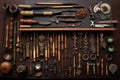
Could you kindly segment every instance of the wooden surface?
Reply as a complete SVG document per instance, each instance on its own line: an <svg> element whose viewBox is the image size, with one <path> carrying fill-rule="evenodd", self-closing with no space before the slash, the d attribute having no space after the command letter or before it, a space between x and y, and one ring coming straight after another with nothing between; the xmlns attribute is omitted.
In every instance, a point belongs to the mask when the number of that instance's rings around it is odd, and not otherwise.
<svg viewBox="0 0 120 80"><path fill-rule="evenodd" d="M118 80L120 79L120 24L116 24L115 26L115 30L114 28L106 29L106 27L103 31L110 31L108 30L112 31L111 33L115 40L114 44L115 48L114 58L111 63L114 63L118 65L118 70L116 75L113 75L109 76L110 79L115 78L119 78ZM0 54L5 54L3 53L4 47L3 49L4 41L4 37L5 35L3 29L4 31L5 27L3 23L3 19L4 19L6 13L1 7L2 6L4 2L6 2L10 4L16 3L14 4L24 3L24 0L0 0L0 50ZM120 8L119 10L120 6L120 0L112 0L112 9L113 19L116 19L120 21ZM7 79L11 79L15 78L13 79L19 78L23 79L25 78L29 79L29 77L25 76L18 76L14 73L10 75L6 76L7 75L2 75L0 72L0 78ZM28 30L26 31L31 31L31 27L30 29L28 29L20 28L20 31L24 31ZM97 28L93 28L91 29L89 30L91 31L102 31L100 30L98 29L100 28L95 29ZM81 28L80 31L83 30L87 31L90 29L87 29L83 28L82 30ZM67 29L64 30L66 31L71 31L71 28ZM56 29L57 31L61 31L65 29ZM0 63L4 60L1 58L0 61ZM50 31L55 30L51 28L51 29L48 30ZM39 29L33 29L32 31L35 31ZM83 77L81 79L87 78L87 76ZM75 29L72 30L78 31L79 31L80 30ZM44 31L48 31L46 30L40 29L40 30ZM99 78L106 78L101 76L100 76ZM97 78L96 76L95 78ZM89 80L89 78L87 79Z"/></svg>

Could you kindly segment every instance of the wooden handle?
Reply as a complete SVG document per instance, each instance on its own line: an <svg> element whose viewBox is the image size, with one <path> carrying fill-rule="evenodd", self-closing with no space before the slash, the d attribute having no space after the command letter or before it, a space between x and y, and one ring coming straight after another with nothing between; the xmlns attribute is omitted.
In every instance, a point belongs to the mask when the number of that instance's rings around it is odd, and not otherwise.
<svg viewBox="0 0 120 80"><path fill-rule="evenodd" d="M25 27L33 27L30 25L20 25L20 27L24 28Z"/></svg>
<svg viewBox="0 0 120 80"><path fill-rule="evenodd" d="M36 20L28 19L20 19L20 23L32 24L36 23Z"/></svg>
<svg viewBox="0 0 120 80"><path fill-rule="evenodd" d="M59 5L63 3L51 2L37 2L34 4L39 5Z"/></svg>
<svg viewBox="0 0 120 80"><path fill-rule="evenodd" d="M18 7L20 8L31 9L33 7L31 5L27 5L19 4Z"/></svg>
<svg viewBox="0 0 120 80"><path fill-rule="evenodd" d="M33 16L34 14L34 12L32 11L20 11L20 14L24 16Z"/></svg>

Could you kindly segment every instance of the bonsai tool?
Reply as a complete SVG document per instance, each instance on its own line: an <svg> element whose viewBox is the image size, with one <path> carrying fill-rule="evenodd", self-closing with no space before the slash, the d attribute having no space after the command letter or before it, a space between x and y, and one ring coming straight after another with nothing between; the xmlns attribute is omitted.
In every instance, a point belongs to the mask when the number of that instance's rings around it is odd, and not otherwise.
<svg viewBox="0 0 120 80"><path fill-rule="evenodd" d="M37 2L34 4L39 5L77 5L77 3L67 3L55 2Z"/></svg>
<svg viewBox="0 0 120 80"><path fill-rule="evenodd" d="M90 72L90 64L91 63L87 62L87 68L86 66L87 74L88 76Z"/></svg>
<svg viewBox="0 0 120 80"><path fill-rule="evenodd" d="M110 24L119 23L119 21L117 20L106 20L102 21L99 21L95 23L104 24Z"/></svg>
<svg viewBox="0 0 120 80"><path fill-rule="evenodd" d="M61 53L60 42L60 34L58 34L58 40L57 38L58 44L58 61L62 60L61 59Z"/></svg>
<svg viewBox="0 0 120 80"><path fill-rule="evenodd" d="M58 20L51 19L51 21L57 23L61 22L70 23L81 22L81 20L70 19Z"/></svg>
<svg viewBox="0 0 120 80"><path fill-rule="evenodd" d="M23 24L35 24L46 25L44 26L49 25L52 23L50 22L38 21L37 20L29 19L20 19L20 23Z"/></svg>
<svg viewBox="0 0 120 80"><path fill-rule="evenodd" d="M56 9L60 9L73 8L85 8L79 5L67 5L61 6L63 5L51 6L37 6L27 5L19 4L18 6L19 8L28 9L42 9L49 8Z"/></svg>

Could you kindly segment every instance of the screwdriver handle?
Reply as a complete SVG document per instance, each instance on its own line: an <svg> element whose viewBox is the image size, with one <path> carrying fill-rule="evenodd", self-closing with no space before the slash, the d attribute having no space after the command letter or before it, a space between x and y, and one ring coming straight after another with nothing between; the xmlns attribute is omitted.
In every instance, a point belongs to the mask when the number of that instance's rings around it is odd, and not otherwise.
<svg viewBox="0 0 120 80"><path fill-rule="evenodd" d="M20 23L32 24L36 23L36 20L28 19L20 19Z"/></svg>

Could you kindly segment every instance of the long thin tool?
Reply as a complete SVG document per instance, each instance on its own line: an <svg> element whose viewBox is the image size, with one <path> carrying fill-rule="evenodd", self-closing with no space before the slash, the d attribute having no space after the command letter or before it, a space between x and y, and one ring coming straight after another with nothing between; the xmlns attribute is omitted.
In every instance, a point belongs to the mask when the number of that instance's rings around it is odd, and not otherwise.
<svg viewBox="0 0 120 80"><path fill-rule="evenodd" d="M48 8L59 9L72 8L85 8L83 6L75 5L70 5L58 6L60 5L56 6L38 6L26 5L19 4L18 6L19 8L28 9L41 9Z"/></svg>
<svg viewBox="0 0 120 80"><path fill-rule="evenodd" d="M50 25L51 23L51 22L39 21L31 19L20 19L20 23L23 24L35 24L46 25Z"/></svg>
<svg viewBox="0 0 120 80"><path fill-rule="evenodd" d="M34 4L39 5L77 5L77 3L67 3L55 2L37 2Z"/></svg>
<svg viewBox="0 0 120 80"><path fill-rule="evenodd" d="M6 26L6 42L5 47L8 48L8 36L9 32L8 34L9 30L9 26L7 24Z"/></svg>

